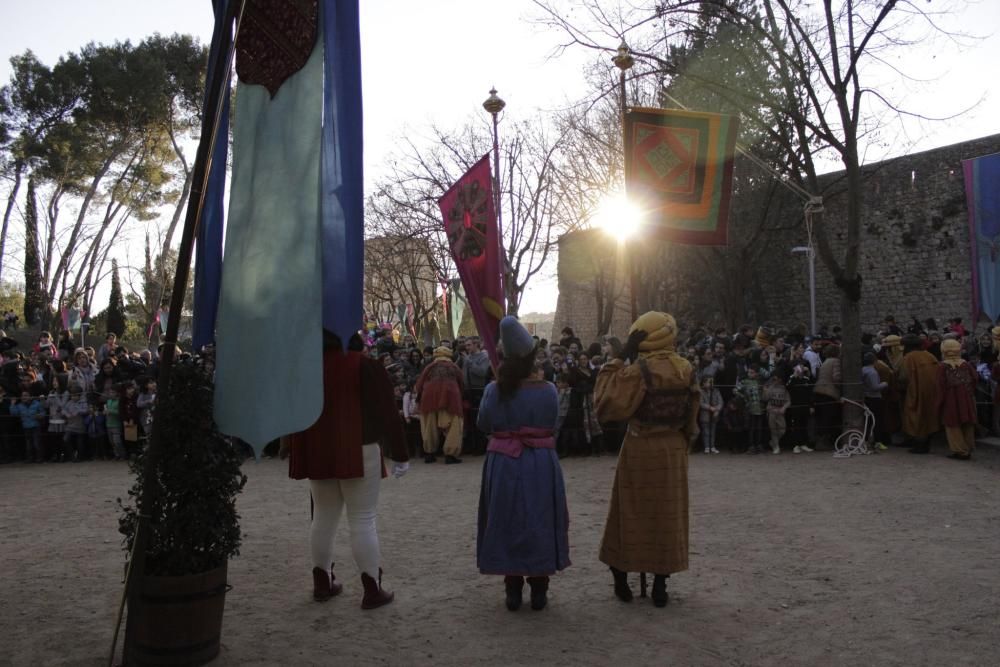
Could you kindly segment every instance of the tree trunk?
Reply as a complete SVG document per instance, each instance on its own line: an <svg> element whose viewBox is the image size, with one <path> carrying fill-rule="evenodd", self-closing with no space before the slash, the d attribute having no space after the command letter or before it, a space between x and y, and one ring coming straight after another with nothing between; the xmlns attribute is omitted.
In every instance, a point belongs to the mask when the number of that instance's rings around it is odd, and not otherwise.
<svg viewBox="0 0 1000 667"><path fill-rule="evenodd" d="M24 165L19 159L15 164L14 175L14 183L9 195L0 232L0 278L2 278L3 263L6 246L9 222L14 207L21 182Z"/></svg>

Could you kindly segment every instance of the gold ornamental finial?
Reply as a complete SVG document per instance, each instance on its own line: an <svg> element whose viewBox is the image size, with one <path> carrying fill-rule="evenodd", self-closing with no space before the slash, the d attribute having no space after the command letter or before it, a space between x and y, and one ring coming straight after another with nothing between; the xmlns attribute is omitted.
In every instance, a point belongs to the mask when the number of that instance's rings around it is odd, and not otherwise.
<svg viewBox="0 0 1000 667"><path fill-rule="evenodd" d="M617 51L617 55L612 59L614 64L623 72L631 68L634 64L634 59L631 55L630 50L623 38L621 43Z"/></svg>
<svg viewBox="0 0 1000 667"><path fill-rule="evenodd" d="M495 87L492 87L490 91L490 96L482 105L487 112L494 115L503 110L506 105L505 101L498 97Z"/></svg>

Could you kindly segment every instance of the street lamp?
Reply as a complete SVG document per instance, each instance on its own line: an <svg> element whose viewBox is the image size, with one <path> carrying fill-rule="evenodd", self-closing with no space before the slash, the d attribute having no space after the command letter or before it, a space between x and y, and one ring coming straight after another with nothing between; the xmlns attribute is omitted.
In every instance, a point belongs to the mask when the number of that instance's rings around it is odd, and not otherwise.
<svg viewBox="0 0 1000 667"><path fill-rule="evenodd" d="M502 201L500 189L501 184L499 160L498 125L498 114L506 107L506 102L497 95L497 90L493 86L490 91L490 95L481 105L492 117L494 170L494 183L493 192L495 212L497 222L498 250L502 265L501 271L502 293L506 299L510 271L508 259L504 247L501 208Z"/></svg>
<svg viewBox="0 0 1000 667"><path fill-rule="evenodd" d="M812 246L798 246L791 249L791 253L806 253L808 259L810 302L810 319L811 327L810 334L813 335L817 332L816 311L815 274L815 252Z"/></svg>

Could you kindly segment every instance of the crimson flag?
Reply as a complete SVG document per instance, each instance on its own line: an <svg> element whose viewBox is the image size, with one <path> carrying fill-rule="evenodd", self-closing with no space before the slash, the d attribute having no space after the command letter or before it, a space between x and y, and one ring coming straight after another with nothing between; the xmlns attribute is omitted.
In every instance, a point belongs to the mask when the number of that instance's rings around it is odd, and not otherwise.
<svg viewBox="0 0 1000 667"><path fill-rule="evenodd" d="M501 278L500 242L492 189L489 158L487 153L438 200L453 257L479 334L494 366L498 364L496 347L499 324L504 315L504 301Z"/></svg>

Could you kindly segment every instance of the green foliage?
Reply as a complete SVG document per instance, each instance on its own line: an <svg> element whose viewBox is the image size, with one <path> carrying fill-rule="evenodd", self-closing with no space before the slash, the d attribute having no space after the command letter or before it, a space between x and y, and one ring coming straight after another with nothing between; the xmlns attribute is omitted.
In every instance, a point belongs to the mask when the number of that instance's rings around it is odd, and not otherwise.
<svg viewBox="0 0 1000 667"><path fill-rule="evenodd" d="M211 374L201 364L199 359L177 362L172 371L169 390L160 395L155 415L155 427L163 439L157 467L148 478L145 473L146 453L140 455L132 465L136 480L128 493L130 499L128 506L118 499L120 509L119 530L124 536L123 547L130 551L135 536L140 500L147 485L157 485L156 501L142 510L150 517L146 556L146 570L149 575L166 576L186 575L210 570L222 565L231 557L239 554L241 535L235 501L248 479L240 470L241 459L231 443L219 433L212 418L213 387Z"/></svg>
<svg viewBox="0 0 1000 667"><path fill-rule="evenodd" d="M0 312L5 312L11 309L21 317L23 322L24 288L20 284L4 281L0 286Z"/></svg>
<svg viewBox="0 0 1000 667"><path fill-rule="evenodd" d="M29 179L27 190L27 201L25 217L25 248L24 271L25 288L24 297L24 308L25 320L28 325L35 326L40 322L48 308L47 300L42 281L38 248L38 230L37 207L34 179Z"/></svg>
<svg viewBox="0 0 1000 667"><path fill-rule="evenodd" d="M123 336L126 330L126 325L125 306L121 288L118 266L116 260L112 260L112 282L111 291L109 297L109 304L106 313L106 331L110 333L114 333L118 336Z"/></svg>

